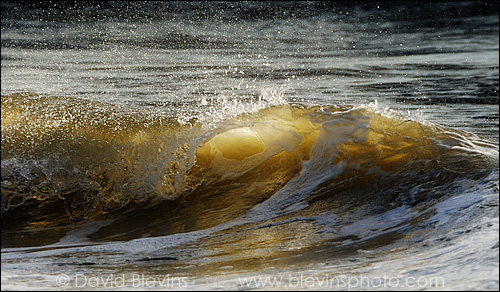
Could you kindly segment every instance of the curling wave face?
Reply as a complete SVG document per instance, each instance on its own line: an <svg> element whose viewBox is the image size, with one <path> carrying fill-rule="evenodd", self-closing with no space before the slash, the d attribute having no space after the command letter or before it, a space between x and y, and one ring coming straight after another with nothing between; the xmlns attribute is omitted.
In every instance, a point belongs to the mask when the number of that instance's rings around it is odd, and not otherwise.
<svg viewBox="0 0 500 292"><path fill-rule="evenodd" d="M79 99L23 93L1 96L1 122L2 230L33 230L69 225L84 219L95 220L115 219L113 223L90 236L95 240L128 239L145 236L155 236L204 229L241 217L250 222L261 222L289 214L312 216L329 210L340 216L355 216L353 210L361 206L373 213L390 210L402 206L425 206L439 202L441 196L453 194L449 190L457 179L483 177L498 167L498 145L471 134L408 119L396 112L380 109L374 104L358 106L306 106L298 104L281 104L208 124L195 120L181 124L174 118L138 109ZM9 242L2 240L2 247Z"/></svg>

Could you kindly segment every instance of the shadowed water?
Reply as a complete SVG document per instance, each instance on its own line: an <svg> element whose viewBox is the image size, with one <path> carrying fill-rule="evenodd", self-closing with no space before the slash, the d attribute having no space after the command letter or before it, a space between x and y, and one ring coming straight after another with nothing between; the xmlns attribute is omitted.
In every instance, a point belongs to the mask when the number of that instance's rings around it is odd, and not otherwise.
<svg viewBox="0 0 500 292"><path fill-rule="evenodd" d="M141 289L145 288L216 289L460 289L498 290L498 2L385 2L381 3L315 2L64 2L20 3L2 1L2 122L2 287L8 289ZM383 285L343 287L339 279L362 276L372 280L387 277ZM282 282L247 282L265 277ZM409 285L407 279L420 280L420 286ZM116 281L99 282L96 274Z"/></svg>

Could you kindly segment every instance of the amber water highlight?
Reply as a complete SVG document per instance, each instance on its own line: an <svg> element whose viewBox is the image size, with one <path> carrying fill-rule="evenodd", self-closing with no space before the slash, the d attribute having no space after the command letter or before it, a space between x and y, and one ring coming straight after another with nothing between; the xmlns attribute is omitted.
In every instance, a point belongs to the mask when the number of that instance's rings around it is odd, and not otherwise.
<svg viewBox="0 0 500 292"><path fill-rule="evenodd" d="M498 290L498 2L386 3L260 2L230 3L196 2L28 3L2 2L1 190L2 194L2 289L146 289L217 290L276 289L280 290L467 289Z"/></svg>

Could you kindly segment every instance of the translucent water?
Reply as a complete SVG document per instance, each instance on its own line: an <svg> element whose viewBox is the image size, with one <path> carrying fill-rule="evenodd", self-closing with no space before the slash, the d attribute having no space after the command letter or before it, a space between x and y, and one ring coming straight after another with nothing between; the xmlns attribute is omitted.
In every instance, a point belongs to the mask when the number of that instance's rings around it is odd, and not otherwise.
<svg viewBox="0 0 500 292"><path fill-rule="evenodd" d="M166 2L44 3L2 2L1 128L2 132L2 289L176 289L379 290L468 289L498 290L499 231L498 224L498 115L499 25L498 2L378 3L278 2Z"/></svg>

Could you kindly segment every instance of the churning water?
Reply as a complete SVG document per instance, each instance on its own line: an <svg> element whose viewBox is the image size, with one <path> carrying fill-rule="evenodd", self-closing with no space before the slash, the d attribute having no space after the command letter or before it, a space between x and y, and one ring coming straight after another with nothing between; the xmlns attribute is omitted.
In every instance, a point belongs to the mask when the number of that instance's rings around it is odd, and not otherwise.
<svg viewBox="0 0 500 292"><path fill-rule="evenodd" d="M2 289L283 289L499 289L499 215L498 211L499 21L498 2L366 2L350 4L339 2L117 2L35 3L2 2L1 101Z"/></svg>

